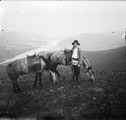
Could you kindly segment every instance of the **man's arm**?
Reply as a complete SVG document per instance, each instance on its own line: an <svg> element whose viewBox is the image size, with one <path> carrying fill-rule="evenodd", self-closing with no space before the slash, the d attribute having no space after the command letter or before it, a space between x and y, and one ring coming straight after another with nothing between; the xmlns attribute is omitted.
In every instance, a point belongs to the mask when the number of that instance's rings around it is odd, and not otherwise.
<svg viewBox="0 0 126 120"><path fill-rule="evenodd" d="M73 48L71 49L65 48L65 49L67 52L71 52L72 53L73 52Z"/></svg>

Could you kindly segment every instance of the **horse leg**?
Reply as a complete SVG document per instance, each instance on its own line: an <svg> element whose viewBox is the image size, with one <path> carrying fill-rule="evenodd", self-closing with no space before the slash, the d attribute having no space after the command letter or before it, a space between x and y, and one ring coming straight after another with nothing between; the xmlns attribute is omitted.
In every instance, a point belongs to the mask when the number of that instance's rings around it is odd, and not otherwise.
<svg viewBox="0 0 126 120"><path fill-rule="evenodd" d="M52 83L52 80L53 82L52 75L49 71L50 77L49 79Z"/></svg>
<svg viewBox="0 0 126 120"><path fill-rule="evenodd" d="M41 80L42 78L42 72L40 72L39 75L39 85L42 86Z"/></svg>
<svg viewBox="0 0 126 120"><path fill-rule="evenodd" d="M56 75L57 73L58 77L60 77L60 73L56 70Z"/></svg>
<svg viewBox="0 0 126 120"><path fill-rule="evenodd" d="M15 80L15 84L18 92L21 93L21 91L18 85L17 80Z"/></svg>
<svg viewBox="0 0 126 120"><path fill-rule="evenodd" d="M16 89L16 85L14 81L12 80L13 87L14 93L18 93Z"/></svg>
<svg viewBox="0 0 126 120"><path fill-rule="evenodd" d="M57 69L58 65L55 66L56 72L56 73L58 76L59 78L60 76L60 74Z"/></svg>
<svg viewBox="0 0 126 120"><path fill-rule="evenodd" d="M11 79L13 86L14 93L19 93L17 92L21 90L20 89L18 85L17 84L17 78L19 78L15 75L11 73L8 73L10 79ZM17 88L17 86L18 86L18 87Z"/></svg>
<svg viewBox="0 0 126 120"><path fill-rule="evenodd" d="M17 83L17 78L19 77L14 77L14 79L12 81L14 93L21 93L21 91Z"/></svg>
<svg viewBox="0 0 126 120"><path fill-rule="evenodd" d="M40 73L36 73L35 80L33 86L34 87L36 87L36 83L38 78L38 74Z"/></svg>

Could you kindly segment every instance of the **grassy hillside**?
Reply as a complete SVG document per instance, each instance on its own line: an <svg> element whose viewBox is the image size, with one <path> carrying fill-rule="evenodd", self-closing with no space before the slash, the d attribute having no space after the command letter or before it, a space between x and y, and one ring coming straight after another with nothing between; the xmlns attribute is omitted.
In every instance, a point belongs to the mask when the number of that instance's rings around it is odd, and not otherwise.
<svg viewBox="0 0 126 120"><path fill-rule="evenodd" d="M91 52L87 51L82 52L83 55L86 56L86 59L87 57L95 69L121 69L119 70L124 69L126 68L126 62L125 64L126 59L125 52L125 47L121 47L119 48L114 49L99 51L95 51Z"/></svg>
<svg viewBox="0 0 126 120"><path fill-rule="evenodd" d="M126 120L126 88L125 90L126 83L126 79L125 81L126 74L125 72L109 70L110 71L99 70L95 70L95 75L96 81L93 83L87 79L83 70L81 72L81 78L80 83L76 83L71 76L72 74L70 68L62 68L62 67L58 69L61 75L59 79L58 84L54 85L52 81L50 81L49 73L45 72L43 73L42 82L43 86L41 88L37 83L37 87L35 88L32 87L35 78L34 74L25 75L19 76L18 83L22 91L22 94L14 94L11 80L8 77L6 73L5 68L0 67L0 119L19 119L17 118L23 119L48 120L91 120L95 119L100 120L100 119L105 120L115 120L119 119Z"/></svg>

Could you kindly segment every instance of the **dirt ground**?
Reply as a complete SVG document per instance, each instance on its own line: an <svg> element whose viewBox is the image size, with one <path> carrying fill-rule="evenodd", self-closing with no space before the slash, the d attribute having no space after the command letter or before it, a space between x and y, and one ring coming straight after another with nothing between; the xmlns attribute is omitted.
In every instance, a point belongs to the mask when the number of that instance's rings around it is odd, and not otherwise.
<svg viewBox="0 0 126 120"><path fill-rule="evenodd" d="M126 79L126 73L124 70L120 71L116 70L94 70L96 81L92 82L93 81L88 80L84 73L83 68L81 71L81 78L80 83L77 83L71 79L71 71L69 67L59 67L58 69L61 74L58 84L54 85L52 81L50 81L49 73L45 71L43 74L43 78L42 82L43 86L41 88L38 83L35 89L32 87L33 85L35 74L24 75L19 77L18 83L22 91L22 94L16 94L13 92L11 80L8 77L5 70L5 67L0 66L0 119L7 118L11 118L15 119L17 118L24 119L47 120L75 120L98 119L126 119L126 82L125 77Z"/></svg>

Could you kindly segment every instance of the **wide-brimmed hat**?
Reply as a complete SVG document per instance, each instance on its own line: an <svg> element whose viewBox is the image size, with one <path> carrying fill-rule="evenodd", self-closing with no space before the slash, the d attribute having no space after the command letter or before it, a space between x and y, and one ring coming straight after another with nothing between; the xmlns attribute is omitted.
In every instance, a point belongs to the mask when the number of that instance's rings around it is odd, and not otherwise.
<svg viewBox="0 0 126 120"><path fill-rule="evenodd" d="M72 42L72 46L75 42L76 43L79 45L81 44L77 41L79 40L74 40L74 42Z"/></svg>

